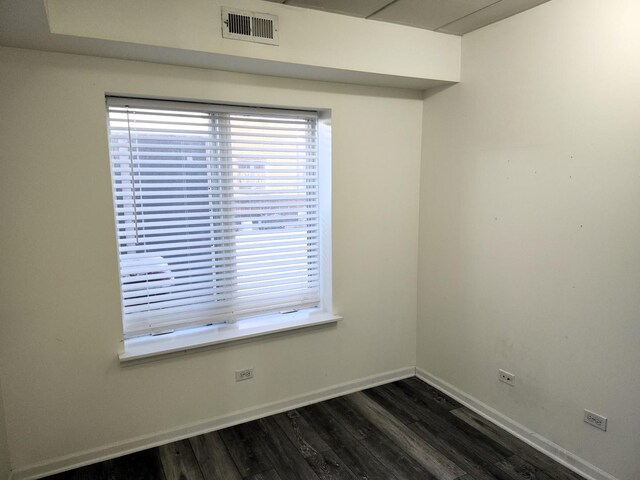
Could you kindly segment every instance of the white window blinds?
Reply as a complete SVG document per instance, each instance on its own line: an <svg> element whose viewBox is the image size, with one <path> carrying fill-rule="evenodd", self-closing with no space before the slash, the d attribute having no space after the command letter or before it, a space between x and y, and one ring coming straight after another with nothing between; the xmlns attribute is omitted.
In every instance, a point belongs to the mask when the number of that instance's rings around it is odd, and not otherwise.
<svg viewBox="0 0 640 480"><path fill-rule="evenodd" d="M315 306L319 304L319 232L317 142L317 114L308 112L107 97L109 140L125 337L165 332L184 327L233 321L242 316Z"/></svg>

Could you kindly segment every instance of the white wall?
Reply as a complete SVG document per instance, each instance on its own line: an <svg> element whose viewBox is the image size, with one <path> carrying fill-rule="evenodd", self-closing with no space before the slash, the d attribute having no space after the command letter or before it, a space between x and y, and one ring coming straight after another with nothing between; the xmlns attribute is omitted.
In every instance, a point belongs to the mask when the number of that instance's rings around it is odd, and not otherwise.
<svg viewBox="0 0 640 480"><path fill-rule="evenodd" d="M463 37L462 83L429 96L424 103L420 227L418 366L622 480L640 479L640 294L640 3L636 0L554 0L541 6ZM582 423L584 407L609 417L609 431L605 433ZM497 382L498 367L516 373L516 388Z"/></svg>
<svg viewBox="0 0 640 480"><path fill-rule="evenodd" d="M117 43L122 56L127 51L140 52L140 46L150 47L143 51L162 49L164 55L179 61L203 54L214 56L227 70L246 69L250 60L260 60L266 71L257 73L277 74L278 69L295 78L314 72L323 80L330 70L338 78L367 79L388 76L387 82L402 77L407 81L413 79L413 85L429 85L428 80L459 81L461 37L426 30L342 15L257 0L183 0L179 2L166 0L46 0L48 22L55 41L62 36L78 37L79 43L90 45L98 39ZM222 38L221 6L278 15L279 19L279 46L266 45ZM243 61L228 64L222 56L233 56ZM277 68L266 68L264 62L269 62ZM179 51L183 57L174 56Z"/></svg>
<svg viewBox="0 0 640 480"><path fill-rule="evenodd" d="M176 428L347 382L415 365L417 253L422 101L417 94L405 91L291 80L7 48L0 48L0 129L2 147L0 162L0 214L3 224L0 264L4 273L0 281L0 370L12 467L21 469L56 458ZM334 308L345 320L334 327L279 336L124 368L116 360L122 336L104 104L105 92L333 109L333 242ZM234 369L255 366L255 379L235 384Z"/></svg>
<svg viewBox="0 0 640 480"><path fill-rule="evenodd" d="M6 425L3 404L2 392L2 388L0 384L0 480L4 480L8 479L10 466L9 461L9 454L7 441L6 434Z"/></svg>

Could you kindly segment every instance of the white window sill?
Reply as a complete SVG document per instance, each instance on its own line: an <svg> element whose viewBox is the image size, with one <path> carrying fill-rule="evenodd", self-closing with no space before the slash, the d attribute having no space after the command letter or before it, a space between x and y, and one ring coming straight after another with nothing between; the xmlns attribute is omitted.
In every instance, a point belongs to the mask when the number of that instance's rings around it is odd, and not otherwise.
<svg viewBox="0 0 640 480"><path fill-rule="evenodd" d="M316 309L307 309L295 313L270 315L241 320L233 324L220 324L182 330L169 334L157 336L144 336L124 340L124 352L119 354L120 363L125 364L163 355L182 353L192 350L239 341L266 335L338 322L342 317Z"/></svg>

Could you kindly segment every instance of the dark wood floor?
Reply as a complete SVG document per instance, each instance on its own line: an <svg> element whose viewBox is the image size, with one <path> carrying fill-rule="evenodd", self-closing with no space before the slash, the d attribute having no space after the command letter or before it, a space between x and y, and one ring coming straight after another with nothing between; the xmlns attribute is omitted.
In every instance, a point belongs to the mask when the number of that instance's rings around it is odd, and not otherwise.
<svg viewBox="0 0 640 480"><path fill-rule="evenodd" d="M169 444L50 477L57 480L149 480L199 480L208 479L294 480L343 479L498 480L578 480L582 478L481 417L417 378L411 378L370 389L218 431Z"/></svg>

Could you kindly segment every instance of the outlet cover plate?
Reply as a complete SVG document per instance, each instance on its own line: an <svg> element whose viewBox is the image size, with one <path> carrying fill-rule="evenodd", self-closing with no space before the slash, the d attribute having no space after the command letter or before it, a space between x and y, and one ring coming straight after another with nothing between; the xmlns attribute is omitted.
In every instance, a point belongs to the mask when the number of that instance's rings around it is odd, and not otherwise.
<svg viewBox="0 0 640 480"><path fill-rule="evenodd" d="M605 417L585 409L584 412L584 422L585 422L591 425L604 431L608 430L607 429L607 418Z"/></svg>
<svg viewBox="0 0 640 480"><path fill-rule="evenodd" d="M511 373L501 369L499 369L499 380L511 386L515 386L515 375Z"/></svg>
<svg viewBox="0 0 640 480"><path fill-rule="evenodd" d="M240 381L245 380L252 379L254 375L253 371L253 367L245 369L235 371L235 377L237 382Z"/></svg>

